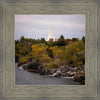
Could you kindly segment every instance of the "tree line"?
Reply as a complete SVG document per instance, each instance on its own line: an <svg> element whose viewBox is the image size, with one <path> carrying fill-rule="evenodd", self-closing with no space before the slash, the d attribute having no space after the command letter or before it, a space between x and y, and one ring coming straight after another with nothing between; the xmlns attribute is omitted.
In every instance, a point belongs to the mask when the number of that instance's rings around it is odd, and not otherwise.
<svg viewBox="0 0 100 100"><path fill-rule="evenodd" d="M85 64L85 37L82 37L82 39L76 38L69 39L65 39L63 35L61 35L57 41L53 41L52 38L50 41L46 41L44 38L38 39L25 38L23 35L19 40L15 40L15 61L18 62L19 65L29 62L38 62L50 68L57 68L57 66L61 66L64 65L62 66L68 65L74 67L79 66Z"/></svg>

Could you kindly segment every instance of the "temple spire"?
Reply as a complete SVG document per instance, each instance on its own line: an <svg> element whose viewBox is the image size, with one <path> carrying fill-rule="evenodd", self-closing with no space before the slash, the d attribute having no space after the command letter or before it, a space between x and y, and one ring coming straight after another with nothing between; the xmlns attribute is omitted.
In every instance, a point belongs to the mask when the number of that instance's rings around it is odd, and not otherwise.
<svg viewBox="0 0 100 100"><path fill-rule="evenodd" d="M54 35L52 30L52 26L51 24L49 35L48 33L47 41L51 40L55 41Z"/></svg>

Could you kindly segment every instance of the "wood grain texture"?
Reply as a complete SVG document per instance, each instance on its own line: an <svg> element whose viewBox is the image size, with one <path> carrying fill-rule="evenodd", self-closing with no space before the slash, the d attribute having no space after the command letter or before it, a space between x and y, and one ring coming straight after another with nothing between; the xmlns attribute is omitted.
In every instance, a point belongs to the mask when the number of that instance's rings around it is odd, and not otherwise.
<svg viewBox="0 0 100 100"><path fill-rule="evenodd" d="M35 98L35 100L38 99L44 98L48 100L55 99L59 100L60 99L74 99L89 98L93 98L97 99L98 95L97 91L98 87L98 65L97 67L98 61L97 54L98 54L97 50L98 35L98 31L97 27L98 23L97 2L92 1L92 2L87 1L85 2L81 0L81 2L77 2L77 0L73 2L67 1L64 0L63 2L60 0L58 1L60 2L54 1L50 2L50 1L45 2L35 1L30 1L22 2L24 1L18 2L2 2L2 30L1 34L2 48L2 63L1 61L2 65L1 68L2 68L1 72L2 80L2 88L1 86L2 97L7 98L14 98L31 99ZM46 86L38 85L15 85L15 42L14 36L15 38L14 27L14 15L17 14L45 14L49 15L52 14L56 15L71 14L85 14L86 16L86 39L85 48L86 74L85 72L86 80L86 84L84 85L59 85L61 86L55 85L44 85Z"/></svg>

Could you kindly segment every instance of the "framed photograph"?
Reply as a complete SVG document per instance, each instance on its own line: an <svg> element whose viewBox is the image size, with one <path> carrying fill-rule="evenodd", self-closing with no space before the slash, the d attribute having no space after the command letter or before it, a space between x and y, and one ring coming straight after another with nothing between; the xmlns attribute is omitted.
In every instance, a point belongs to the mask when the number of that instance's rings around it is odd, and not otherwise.
<svg viewBox="0 0 100 100"><path fill-rule="evenodd" d="M15 61L16 65L15 72L15 84L18 85L84 85L85 83L85 15L76 15L72 14L74 15L15 15ZM49 26L50 28L50 33L49 30Z"/></svg>
<svg viewBox="0 0 100 100"><path fill-rule="evenodd" d="M1 30L0 34L1 38L1 52L0 50L1 56L1 64L0 68L1 74L0 73L1 79L0 87L1 89L1 100L5 99L9 100L14 99L25 99L30 100L28 99L37 100L35 99L42 100L50 100L52 99L57 100L68 99L75 100L73 99L82 100L80 99L89 100L89 99L100 100L99 96L100 91L99 90L100 86L99 79L99 40L100 42L99 35L99 2L96 0L85 1L83 0L78 1L68 0L51 0L53 1L47 0L42 1L38 0L28 1L21 0L19 1L4 1L0 2L1 4L1 14L0 12L1 20L1 24L0 22Z"/></svg>

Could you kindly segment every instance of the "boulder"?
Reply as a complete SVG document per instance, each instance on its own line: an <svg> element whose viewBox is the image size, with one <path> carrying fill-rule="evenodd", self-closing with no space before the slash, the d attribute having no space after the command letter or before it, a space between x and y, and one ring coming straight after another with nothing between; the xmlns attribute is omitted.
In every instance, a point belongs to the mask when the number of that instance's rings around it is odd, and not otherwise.
<svg viewBox="0 0 100 100"><path fill-rule="evenodd" d="M50 75L50 73L49 69L42 65L40 65L38 71L39 74L42 75Z"/></svg>
<svg viewBox="0 0 100 100"><path fill-rule="evenodd" d="M41 65L40 64L38 71L40 75L45 75L46 74L45 69L45 67Z"/></svg>
<svg viewBox="0 0 100 100"><path fill-rule="evenodd" d="M61 76L59 77L66 77L66 73L61 73Z"/></svg>
<svg viewBox="0 0 100 100"><path fill-rule="evenodd" d="M26 64L21 65L23 66L22 67L25 71L27 69L38 70L40 64L36 62L32 63L34 62L30 62Z"/></svg>
<svg viewBox="0 0 100 100"><path fill-rule="evenodd" d="M58 70L53 68L52 69L48 69L50 75L52 75Z"/></svg>

